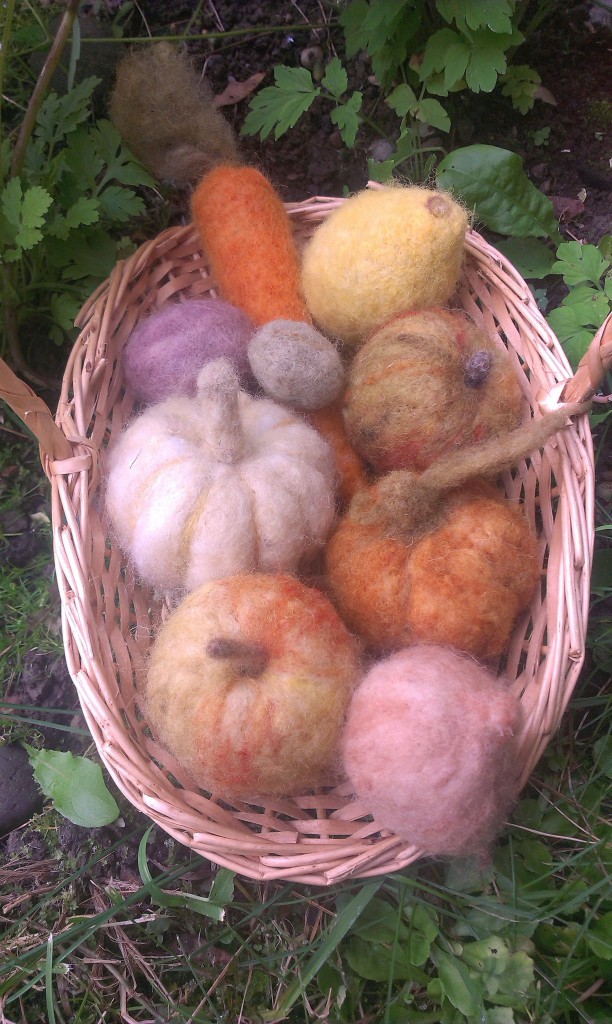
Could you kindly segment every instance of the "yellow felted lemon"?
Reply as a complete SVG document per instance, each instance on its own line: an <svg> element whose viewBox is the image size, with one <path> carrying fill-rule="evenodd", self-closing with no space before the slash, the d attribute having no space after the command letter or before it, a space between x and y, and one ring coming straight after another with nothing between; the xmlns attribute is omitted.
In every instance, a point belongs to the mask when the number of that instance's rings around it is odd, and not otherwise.
<svg viewBox="0 0 612 1024"><path fill-rule="evenodd" d="M417 186L393 186L381 190L361 191L337 208L316 230L305 251L302 272L302 287L308 308L317 324L329 335L351 345L359 345L375 329L402 312L446 303L455 290L463 258L465 233L468 225L467 212L447 193Z"/></svg>

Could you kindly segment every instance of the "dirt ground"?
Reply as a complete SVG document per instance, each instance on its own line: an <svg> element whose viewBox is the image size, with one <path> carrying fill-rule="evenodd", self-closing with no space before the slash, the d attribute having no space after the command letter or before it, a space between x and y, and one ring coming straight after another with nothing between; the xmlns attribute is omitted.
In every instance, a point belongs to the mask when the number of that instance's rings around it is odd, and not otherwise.
<svg viewBox="0 0 612 1024"><path fill-rule="evenodd" d="M536 67L554 103L540 100L524 118L511 109L510 101L499 95L461 96L450 143L453 148L476 141L510 148L524 157L526 170L536 185L556 200L565 236L595 243L612 230L611 202L612 182L612 28L591 20L589 3L559 3L559 11L545 22L521 52L520 61ZM282 32L242 36L232 42L196 42L190 48L217 95L233 80L241 82L258 73L266 73L262 86L272 83L272 68L279 63L299 66L304 48L320 45L325 61L341 49L339 31L326 24L328 7L317 0L239 3L217 0L204 4L192 31L225 31L264 25L283 25ZM279 140L242 139L244 155L266 172L288 202L316 195L341 195L364 186L367 180L367 159L378 136L362 128L353 151L346 148L329 118L329 106L318 99L296 127ZM12 701L76 709L75 693L63 660L32 651L26 657L24 671L11 690ZM40 532L31 527L31 514L46 507L43 491L27 501L1 545L0 558L14 565L26 565L41 548ZM184 31L196 8L195 0L150 0L140 5L153 34ZM24 855L38 860L45 852L28 828L0 841L0 859ZM364 89L365 103L377 105L379 88L367 80L372 71L361 54L349 63L350 85ZM247 100L223 108L238 132L247 110ZM174 213L177 220L187 215L179 194ZM68 845L73 844L74 825L64 838ZM49 742L59 746L57 733L49 733ZM53 405L53 396L44 396Z"/></svg>

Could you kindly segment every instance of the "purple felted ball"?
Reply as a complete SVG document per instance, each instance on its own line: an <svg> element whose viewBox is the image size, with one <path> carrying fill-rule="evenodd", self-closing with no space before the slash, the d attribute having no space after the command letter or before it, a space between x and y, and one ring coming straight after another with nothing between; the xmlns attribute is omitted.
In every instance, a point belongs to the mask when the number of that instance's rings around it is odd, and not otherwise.
<svg viewBox="0 0 612 1024"><path fill-rule="evenodd" d="M220 299L190 299L183 302L173 302L152 313L136 325L128 339L123 354L124 381L137 399L148 404L154 404L172 395L180 394L192 397L196 395L196 381L199 372L207 362L225 356L232 364L244 384L252 380L247 355L247 346L256 328L241 310Z"/></svg>

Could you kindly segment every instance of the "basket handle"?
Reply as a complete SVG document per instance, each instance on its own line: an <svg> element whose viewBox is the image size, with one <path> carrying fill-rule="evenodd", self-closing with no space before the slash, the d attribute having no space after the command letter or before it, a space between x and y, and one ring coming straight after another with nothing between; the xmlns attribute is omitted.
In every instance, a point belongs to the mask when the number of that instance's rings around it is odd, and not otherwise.
<svg viewBox="0 0 612 1024"><path fill-rule="evenodd" d="M75 453L72 445L56 424L48 407L42 399L10 369L0 357L0 396L11 408L38 439L42 454L52 461L71 459Z"/></svg>
<svg viewBox="0 0 612 1024"><path fill-rule="evenodd" d="M595 335L589 347L579 363L573 378L566 383L560 395L560 400L567 403L589 401L601 386L608 370L612 367L612 312L608 316Z"/></svg>

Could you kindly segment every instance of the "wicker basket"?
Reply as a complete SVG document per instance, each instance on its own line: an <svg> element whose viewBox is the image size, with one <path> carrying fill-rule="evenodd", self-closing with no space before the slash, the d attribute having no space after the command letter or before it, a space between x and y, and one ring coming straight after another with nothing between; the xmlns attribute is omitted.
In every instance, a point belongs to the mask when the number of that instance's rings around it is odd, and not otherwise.
<svg viewBox="0 0 612 1024"><path fill-rule="evenodd" d="M171 300L215 295L214 284L192 226L170 228L118 265L81 311L78 321L81 332L67 364L55 423L44 404L5 367L0 367L0 394L25 420L40 440L42 464L51 482L54 552L60 593L66 659L89 727L105 766L128 800L183 844L207 858L254 879L283 879L325 885L350 876L363 877L401 869L420 856L419 850L378 827L365 808L354 802L346 784L291 799L271 799L260 805L221 802L196 789L179 765L151 738L139 706L146 655L157 626L167 611L136 583L120 551L112 545L98 500L99 460L132 414L133 400L121 381L121 350L138 318ZM544 449L502 479L507 495L523 501L529 518L539 534L543 582L530 610L515 627L504 667L525 707L517 774L523 784L558 726L579 674L584 657L593 535L593 453L588 417L581 414ZM466 258L458 299L468 313L506 344L533 415L567 400L588 402L601 383L612 358L612 319L602 327L574 378L561 347L543 319L525 282L501 255L472 230L466 235ZM288 206L299 245L342 199L317 198Z"/></svg>

